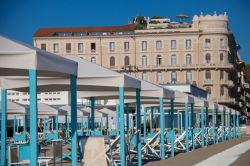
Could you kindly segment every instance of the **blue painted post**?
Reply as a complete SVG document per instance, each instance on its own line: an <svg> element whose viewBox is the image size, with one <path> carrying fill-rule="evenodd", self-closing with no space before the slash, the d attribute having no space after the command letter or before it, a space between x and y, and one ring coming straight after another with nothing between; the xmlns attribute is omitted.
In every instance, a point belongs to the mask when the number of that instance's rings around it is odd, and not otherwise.
<svg viewBox="0 0 250 166"><path fill-rule="evenodd" d="M236 137L236 124L235 126L236 122L236 116L234 112L233 119L233 127L234 135L233 136L235 140Z"/></svg>
<svg viewBox="0 0 250 166"><path fill-rule="evenodd" d="M165 117L163 105L163 99L161 96L159 100L160 100L160 151L161 159L164 160L165 158L164 142L164 138L165 124Z"/></svg>
<svg viewBox="0 0 250 166"><path fill-rule="evenodd" d="M7 90L5 89L1 89L1 165L6 165L6 137L7 137L6 133L7 129L6 131L7 125Z"/></svg>
<svg viewBox="0 0 250 166"><path fill-rule="evenodd" d="M218 108L216 108L216 143L217 145L219 140L218 133L218 126L219 128L218 119Z"/></svg>
<svg viewBox="0 0 250 166"><path fill-rule="evenodd" d="M174 144L175 138L174 123L174 99L171 99L171 154L172 158L174 158L175 152Z"/></svg>
<svg viewBox="0 0 250 166"><path fill-rule="evenodd" d="M120 119L119 112L119 106L117 103L116 108L116 136L120 135L119 134L119 120L120 122L119 117Z"/></svg>
<svg viewBox="0 0 250 166"><path fill-rule="evenodd" d="M124 124L125 126L124 119L124 89L125 88L121 87L119 89L119 102L120 110L119 108L120 112L120 124L119 122L120 126L120 154L121 166L125 166L126 164L125 147L125 139Z"/></svg>
<svg viewBox="0 0 250 166"><path fill-rule="evenodd" d="M225 124L225 110L223 110L222 113L222 141L225 141L226 137Z"/></svg>
<svg viewBox="0 0 250 166"><path fill-rule="evenodd" d="M215 123L215 107L213 107L212 112L212 121L213 135L213 144L217 143L216 142L216 136L215 132L216 134Z"/></svg>
<svg viewBox="0 0 250 166"><path fill-rule="evenodd" d="M77 133L76 129L77 117L77 77L73 75L71 75L70 80L71 99L71 123L72 141L71 147L72 149L72 155L71 164L72 166L76 166L77 164Z"/></svg>
<svg viewBox="0 0 250 166"><path fill-rule="evenodd" d="M58 121L58 115L56 115L56 132L58 133L59 128Z"/></svg>
<svg viewBox="0 0 250 166"><path fill-rule="evenodd" d="M14 121L13 134L13 138L16 134L17 130L17 120L15 115L14 117Z"/></svg>
<svg viewBox="0 0 250 166"><path fill-rule="evenodd" d="M181 115L179 111L177 111L177 120L178 126L177 124L178 132L178 136L180 136L180 117Z"/></svg>
<svg viewBox="0 0 250 166"><path fill-rule="evenodd" d="M237 114L237 125L238 131L237 133L238 139L241 135L240 126L240 114Z"/></svg>
<svg viewBox="0 0 250 166"><path fill-rule="evenodd" d="M202 147L206 146L205 145L205 141L204 134L205 136L204 127L204 104L201 109L201 123L202 137Z"/></svg>
<svg viewBox="0 0 250 166"><path fill-rule="evenodd" d="M185 129L184 125L185 126L184 122L185 116L185 112L183 110L181 113L181 129L182 133L183 133Z"/></svg>
<svg viewBox="0 0 250 166"><path fill-rule="evenodd" d="M195 150L194 134L194 105L195 104L191 103L191 135L192 145L192 149Z"/></svg>
<svg viewBox="0 0 250 166"><path fill-rule="evenodd" d="M144 118L143 116L144 120L144 124L143 122L144 128L143 127L144 130L144 134L143 132L144 140L144 144L146 141L146 119L147 109L145 106L144 111Z"/></svg>
<svg viewBox="0 0 250 166"><path fill-rule="evenodd" d="M91 135L94 136L95 134L95 98L93 97L90 98L91 102Z"/></svg>
<svg viewBox="0 0 250 166"><path fill-rule="evenodd" d="M150 131L152 134L153 130L154 118L153 116L155 115L153 115L154 111L154 109L155 108L151 107L150 118Z"/></svg>
<svg viewBox="0 0 250 166"><path fill-rule="evenodd" d="M198 113L198 121L197 119L198 123L198 128L201 128L201 115L202 114Z"/></svg>
<svg viewBox="0 0 250 166"><path fill-rule="evenodd" d="M127 130L127 134L129 134L129 105L130 104L126 103L126 122Z"/></svg>
<svg viewBox="0 0 250 166"><path fill-rule="evenodd" d="M65 122L66 136L66 140L69 138L68 133L67 129L68 131L68 120L67 122L68 118L67 120L67 115L65 115Z"/></svg>
<svg viewBox="0 0 250 166"><path fill-rule="evenodd" d="M208 107L206 107L206 146L208 146L208 136L209 122L209 118L208 111Z"/></svg>
<svg viewBox="0 0 250 166"><path fill-rule="evenodd" d="M137 131L139 131L138 136L137 134L137 139L138 147L137 145L138 149L137 147L138 153L138 166L142 166L142 156L141 147L142 149L141 140L141 118L140 103L140 91L141 91L140 89L136 89L136 110L137 118L136 116L137 121L136 128L137 126Z"/></svg>
<svg viewBox="0 0 250 166"><path fill-rule="evenodd" d="M228 114L228 140L231 140L231 111L229 111Z"/></svg>
<svg viewBox="0 0 250 166"><path fill-rule="evenodd" d="M37 74L36 70L31 70L30 68L29 73L29 84L30 102L30 126L33 126L31 127L30 128L30 151L32 151L32 153L30 153L30 165L37 165L38 149L37 127Z"/></svg>
<svg viewBox="0 0 250 166"><path fill-rule="evenodd" d="M186 152L189 152L189 133L188 128L189 130L188 125L188 120L189 122L188 113L188 107L189 105L186 101L185 106L185 129L186 133L185 142Z"/></svg>

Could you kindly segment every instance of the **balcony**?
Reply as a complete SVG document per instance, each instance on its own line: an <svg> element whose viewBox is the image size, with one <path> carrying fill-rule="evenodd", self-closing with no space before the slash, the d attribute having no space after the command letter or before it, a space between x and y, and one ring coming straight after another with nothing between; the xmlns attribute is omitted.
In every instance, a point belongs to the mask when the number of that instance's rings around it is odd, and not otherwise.
<svg viewBox="0 0 250 166"><path fill-rule="evenodd" d="M218 103L228 103L235 104L236 102L235 98L230 97L226 96L221 96L218 98L212 98L212 100Z"/></svg>
<svg viewBox="0 0 250 166"><path fill-rule="evenodd" d="M206 85L213 85L213 80L211 79L206 79L208 80L204 80L203 84Z"/></svg>

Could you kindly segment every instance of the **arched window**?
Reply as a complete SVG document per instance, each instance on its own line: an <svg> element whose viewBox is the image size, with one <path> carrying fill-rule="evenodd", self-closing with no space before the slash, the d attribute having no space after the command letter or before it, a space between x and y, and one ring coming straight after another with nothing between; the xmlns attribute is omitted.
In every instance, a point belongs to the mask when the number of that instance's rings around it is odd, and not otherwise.
<svg viewBox="0 0 250 166"><path fill-rule="evenodd" d="M186 64L191 64L192 63L191 59L191 55L189 54L187 54L186 57Z"/></svg>
<svg viewBox="0 0 250 166"><path fill-rule="evenodd" d="M222 52L220 55L220 63L223 63L224 61L224 56Z"/></svg>
<svg viewBox="0 0 250 166"><path fill-rule="evenodd" d="M144 55L142 57L142 65L147 65L147 57L148 56Z"/></svg>
<svg viewBox="0 0 250 166"><path fill-rule="evenodd" d="M206 64L210 64L211 62L211 56L208 52L205 57L205 60Z"/></svg>
<svg viewBox="0 0 250 166"><path fill-rule="evenodd" d="M176 65L177 63L177 59L175 54L174 53L171 57L171 65Z"/></svg>
<svg viewBox="0 0 250 166"><path fill-rule="evenodd" d="M157 55L156 62L157 65L161 65L162 63L162 59L161 55Z"/></svg>
<svg viewBox="0 0 250 166"><path fill-rule="evenodd" d="M224 87L222 85L220 88L220 96L224 96Z"/></svg>
<svg viewBox="0 0 250 166"><path fill-rule="evenodd" d="M171 74L171 83L174 84L176 83L177 79L177 75L176 71L172 71Z"/></svg>
<svg viewBox="0 0 250 166"><path fill-rule="evenodd" d="M129 56L125 56L124 60L124 64L125 66L129 66L130 64L129 60Z"/></svg>
<svg viewBox="0 0 250 166"><path fill-rule="evenodd" d="M211 71L210 70L206 70L205 73L205 79L207 80L211 80Z"/></svg>
<svg viewBox="0 0 250 166"><path fill-rule="evenodd" d="M115 66L115 58L116 57L112 56L110 58L110 66Z"/></svg>
<svg viewBox="0 0 250 166"><path fill-rule="evenodd" d="M209 99L211 96L211 87L206 87L206 89L208 97Z"/></svg>
<svg viewBox="0 0 250 166"><path fill-rule="evenodd" d="M91 62L96 64L96 58L95 57L91 57Z"/></svg>

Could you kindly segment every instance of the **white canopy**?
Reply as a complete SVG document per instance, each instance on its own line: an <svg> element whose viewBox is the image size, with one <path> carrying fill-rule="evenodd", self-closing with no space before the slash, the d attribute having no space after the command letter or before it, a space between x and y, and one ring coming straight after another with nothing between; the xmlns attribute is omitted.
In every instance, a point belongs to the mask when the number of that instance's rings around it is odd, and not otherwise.
<svg viewBox="0 0 250 166"><path fill-rule="evenodd" d="M27 69L33 69L38 70L38 75L43 76L62 76L77 75L77 63L73 61L42 50L16 41L2 36L0 36L0 67L1 69L0 76L27 76L28 74Z"/></svg>
<svg viewBox="0 0 250 166"><path fill-rule="evenodd" d="M14 117L15 115L17 119L22 118L22 117L25 113L27 116L27 112L24 106L20 104L10 101L7 101L7 119L14 119ZM0 114L1 112L1 101L0 103Z"/></svg>

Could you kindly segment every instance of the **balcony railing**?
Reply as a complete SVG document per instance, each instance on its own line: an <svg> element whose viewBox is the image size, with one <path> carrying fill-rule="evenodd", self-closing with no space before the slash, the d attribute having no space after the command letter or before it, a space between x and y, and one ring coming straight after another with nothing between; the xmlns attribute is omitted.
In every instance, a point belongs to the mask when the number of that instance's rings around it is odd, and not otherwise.
<svg viewBox="0 0 250 166"><path fill-rule="evenodd" d="M205 85L209 85L213 84L213 80L211 79L206 79L208 80L204 80L203 84Z"/></svg>
<svg viewBox="0 0 250 166"><path fill-rule="evenodd" d="M219 81L221 85L225 85L229 87L230 87L234 86L234 82L231 80L221 80Z"/></svg>

